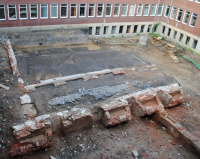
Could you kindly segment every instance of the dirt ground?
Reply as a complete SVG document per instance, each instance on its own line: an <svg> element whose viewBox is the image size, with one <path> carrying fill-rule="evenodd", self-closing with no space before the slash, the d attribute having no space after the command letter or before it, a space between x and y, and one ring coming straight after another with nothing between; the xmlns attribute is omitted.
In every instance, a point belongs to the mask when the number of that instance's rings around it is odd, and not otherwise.
<svg viewBox="0 0 200 159"><path fill-rule="evenodd" d="M160 47L156 47L149 43L145 47L138 44L129 44L128 38L120 37L113 38L91 39L93 43L74 45L61 45L50 47L45 46L22 48L14 46L15 53L18 63L21 76L25 80L25 85L47 79L85 72L89 72L94 71L119 67L129 68L152 64L156 65L159 69L152 73L147 75L134 77L130 75L114 77L110 75L103 76L95 81L91 81L85 82L78 80L60 88L55 88L50 85L37 89L38 94L30 94L36 105L39 115L52 112L66 109L66 107L49 108L45 105L51 98L64 95L78 91L79 87L88 89L107 85L111 86L137 80L143 81L144 85L156 86L169 84L178 81L183 88L184 92L184 100L182 104L176 107L168 109L167 112L175 119L180 122L183 127L188 130L196 137L200 139L200 76L198 68L188 61L180 56L183 55L192 59L197 63L200 63L200 56L190 53L183 52L178 56L179 64L175 63L164 50L164 45ZM155 123L151 117L140 118L133 116L133 121L109 128L105 128L101 123L94 124L92 129L73 133L67 136L63 134L54 135L52 147L17 158L28 159L35 159L40 158L49 159L51 155L58 159L87 158L129 159L134 157L131 151L136 150L139 154L139 158L146 159L158 159L199 158L198 154L194 150L193 148L188 146L182 141L177 140L166 132L164 127L159 123ZM0 58L0 83L10 87L10 92L0 88L0 152L1 150L0 159L7 159L10 148L16 142L12 134L11 126L25 122L25 117L21 111L19 97L23 93L17 85L17 77L13 76L9 67L9 61L4 48L1 45L0 50L1 53ZM98 102L93 98L89 97L83 99L83 102L65 105L72 107L78 105L93 105ZM163 40L163 44L168 43Z"/></svg>

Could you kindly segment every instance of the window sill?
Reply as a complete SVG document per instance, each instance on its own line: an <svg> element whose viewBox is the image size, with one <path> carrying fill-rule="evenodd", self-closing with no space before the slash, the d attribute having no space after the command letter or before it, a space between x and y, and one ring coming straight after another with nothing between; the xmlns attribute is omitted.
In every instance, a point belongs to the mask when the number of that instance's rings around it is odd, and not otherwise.
<svg viewBox="0 0 200 159"><path fill-rule="evenodd" d="M141 15L135 15L138 16L143 16Z"/></svg>
<svg viewBox="0 0 200 159"><path fill-rule="evenodd" d="M69 18L67 17L59 17L62 18Z"/></svg>
<svg viewBox="0 0 200 159"><path fill-rule="evenodd" d="M96 16L99 17L104 17L102 16Z"/></svg>
<svg viewBox="0 0 200 159"><path fill-rule="evenodd" d="M35 19L39 19L37 18L29 18L33 20Z"/></svg>
<svg viewBox="0 0 200 159"><path fill-rule="evenodd" d="M194 26L190 25L188 26L194 28Z"/></svg>
<svg viewBox="0 0 200 159"><path fill-rule="evenodd" d="M152 16L156 16L154 15L149 15Z"/></svg>
<svg viewBox="0 0 200 159"><path fill-rule="evenodd" d="M44 18L41 17L40 19L48 19L48 17Z"/></svg>
<svg viewBox="0 0 200 159"><path fill-rule="evenodd" d="M134 17L134 15L129 15L129 17Z"/></svg>
<svg viewBox="0 0 200 159"><path fill-rule="evenodd" d="M57 19L59 17L51 17L51 19Z"/></svg>
<svg viewBox="0 0 200 159"><path fill-rule="evenodd" d="M17 18L15 19L8 19L11 20L17 20Z"/></svg>
<svg viewBox="0 0 200 159"><path fill-rule="evenodd" d="M107 15L104 17L111 17L111 15Z"/></svg>
<svg viewBox="0 0 200 159"><path fill-rule="evenodd" d="M77 18L77 16L70 16L70 18Z"/></svg>
<svg viewBox="0 0 200 159"><path fill-rule="evenodd" d="M127 17L127 15L121 15L121 17Z"/></svg>
<svg viewBox="0 0 200 159"><path fill-rule="evenodd" d="M187 25L187 23L183 23L182 21L182 24Z"/></svg>
<svg viewBox="0 0 200 159"><path fill-rule="evenodd" d="M7 19L0 19L0 21L5 21Z"/></svg>
<svg viewBox="0 0 200 159"><path fill-rule="evenodd" d="M86 16L79 16L79 18L86 18Z"/></svg>
<svg viewBox="0 0 200 159"><path fill-rule="evenodd" d="M148 17L150 15L144 15L142 16Z"/></svg>
<svg viewBox="0 0 200 159"><path fill-rule="evenodd" d="M87 16L90 18L94 17L96 16Z"/></svg>

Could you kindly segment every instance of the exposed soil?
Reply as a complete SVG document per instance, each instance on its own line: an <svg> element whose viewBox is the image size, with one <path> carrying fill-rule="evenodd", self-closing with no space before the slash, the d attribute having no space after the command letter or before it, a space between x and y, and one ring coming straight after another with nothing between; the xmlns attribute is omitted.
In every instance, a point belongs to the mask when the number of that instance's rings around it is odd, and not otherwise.
<svg viewBox="0 0 200 159"><path fill-rule="evenodd" d="M144 65L153 64L159 68L154 76L150 73L140 77L144 84L149 84L147 80L152 81L152 86L156 86L172 83L177 80L183 88L184 92L184 100L182 104L176 107L167 110L170 115L175 119L180 122L183 127L191 132L195 136L200 139L200 114L200 74L198 69L190 62L178 55L179 63L175 63L168 54L164 52L164 45L160 47L156 47L149 43L145 47L138 44L129 44L128 38L120 37L118 38L111 38L93 39L94 44L68 45L41 46L24 48L15 47L16 55L19 66L19 70L26 84L31 84L40 80L80 73L100 70L108 68L123 67L140 67ZM140 158L158 159L163 158L169 158L174 159L181 158L190 159L199 157L191 147L186 146L183 141L179 141L167 133L161 124L155 123L151 117L140 118L133 116L133 120L127 123L106 129L101 123L94 124L93 128L89 130L72 133L66 136L61 133L53 138L53 146L49 148L27 155L17 158L30 159L35 159L40 158L49 159L51 155L58 159L73 158L128 158L134 158L132 152L134 150L138 151ZM9 65L9 61L6 54L5 50L2 45L0 48L1 55L0 56L0 83L10 87L9 91L0 88L0 152L0 158L4 159L8 159L8 152L13 144L16 142L12 134L11 126L25 122L25 116L22 114L19 100L19 96L23 94L22 90L17 84L17 77L12 75ZM125 76L115 76L107 75L95 81L90 81L84 82L79 80L73 81L66 86L55 88L51 85L39 88L37 94L30 94L36 104L39 115L61 110L66 108L57 109L45 107L45 103L55 96L59 96L74 92L81 88L93 88L106 85L110 86L123 83L129 81L139 80L139 76L135 77L131 80L133 76L129 75ZM195 54L182 52L181 54L192 59L199 64L200 62L200 56ZM83 105L94 105L96 102L92 97L83 99ZM82 105L75 103L69 106ZM131 55L134 54L137 58Z"/></svg>

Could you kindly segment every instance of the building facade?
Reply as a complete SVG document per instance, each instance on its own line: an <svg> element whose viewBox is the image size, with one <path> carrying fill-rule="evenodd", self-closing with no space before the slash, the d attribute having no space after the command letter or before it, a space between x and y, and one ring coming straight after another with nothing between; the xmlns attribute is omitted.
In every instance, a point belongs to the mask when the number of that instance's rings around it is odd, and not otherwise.
<svg viewBox="0 0 200 159"><path fill-rule="evenodd" d="M31 0L1 0L0 5L0 31L45 29L64 28L70 28L85 27L89 28L89 35L100 37L124 35L150 33L155 23L161 22L161 24L152 31L167 37L167 38L184 46L192 49L196 52L200 53L200 21L198 17L200 14L200 0L159 0L150 0L152 1L144 0L112 0L110 1L102 0Z"/></svg>

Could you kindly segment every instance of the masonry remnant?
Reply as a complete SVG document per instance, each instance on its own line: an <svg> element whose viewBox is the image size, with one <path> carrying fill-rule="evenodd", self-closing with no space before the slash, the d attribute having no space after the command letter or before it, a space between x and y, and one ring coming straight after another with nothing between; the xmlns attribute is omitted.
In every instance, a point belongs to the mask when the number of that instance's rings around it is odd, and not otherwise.
<svg viewBox="0 0 200 159"><path fill-rule="evenodd" d="M162 46L162 42L160 38L156 37L154 37L151 39L151 43L156 46Z"/></svg>

